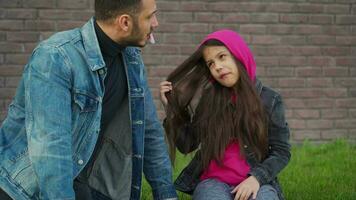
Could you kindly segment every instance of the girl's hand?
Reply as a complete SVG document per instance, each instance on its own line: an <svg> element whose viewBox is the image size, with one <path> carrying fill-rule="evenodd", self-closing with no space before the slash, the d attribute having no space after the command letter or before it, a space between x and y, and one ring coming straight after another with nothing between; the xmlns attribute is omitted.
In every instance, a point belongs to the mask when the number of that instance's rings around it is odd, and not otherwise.
<svg viewBox="0 0 356 200"><path fill-rule="evenodd" d="M251 176L249 177L238 185L234 189L231 193L236 193L234 200L248 200L251 195L253 195L252 198L252 199L256 199L258 190L259 190L260 186L259 182L257 180L254 176Z"/></svg>
<svg viewBox="0 0 356 200"><path fill-rule="evenodd" d="M164 81L160 83L160 99L165 109L166 109L166 107L168 103L168 101L165 95L166 92L170 92L172 89L172 83L168 81Z"/></svg>

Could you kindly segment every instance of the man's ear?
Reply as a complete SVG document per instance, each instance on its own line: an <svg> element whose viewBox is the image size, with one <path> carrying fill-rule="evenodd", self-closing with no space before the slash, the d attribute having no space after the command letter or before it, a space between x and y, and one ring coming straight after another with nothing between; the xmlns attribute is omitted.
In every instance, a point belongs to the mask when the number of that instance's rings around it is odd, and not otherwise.
<svg viewBox="0 0 356 200"><path fill-rule="evenodd" d="M131 29L133 22L132 17L130 15L124 14L122 15L118 15L115 20L115 24L119 27L120 27L120 29L126 32L127 32Z"/></svg>

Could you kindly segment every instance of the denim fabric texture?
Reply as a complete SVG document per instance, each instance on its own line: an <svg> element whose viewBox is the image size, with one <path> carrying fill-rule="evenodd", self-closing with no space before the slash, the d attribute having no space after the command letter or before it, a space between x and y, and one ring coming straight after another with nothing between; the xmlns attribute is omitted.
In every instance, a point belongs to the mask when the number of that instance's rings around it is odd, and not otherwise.
<svg viewBox="0 0 356 200"><path fill-rule="evenodd" d="M73 187L73 180L80 172L87 163L93 152L100 130L100 122L104 92L101 80L105 77L106 69L95 33L92 18L83 27L58 33L41 43L35 48L29 61L25 67L23 75L15 96L9 107L8 114L0 129L0 187L14 199L23 200L49 199L54 200L71 200L75 198ZM131 199L140 199L142 176L142 171L153 188L154 199L176 198L176 193L171 180L172 175L171 166L161 124L156 115L156 109L148 86L140 49L133 47L127 47L122 53L127 71L131 127L132 131L132 157L133 167L131 191Z"/></svg>

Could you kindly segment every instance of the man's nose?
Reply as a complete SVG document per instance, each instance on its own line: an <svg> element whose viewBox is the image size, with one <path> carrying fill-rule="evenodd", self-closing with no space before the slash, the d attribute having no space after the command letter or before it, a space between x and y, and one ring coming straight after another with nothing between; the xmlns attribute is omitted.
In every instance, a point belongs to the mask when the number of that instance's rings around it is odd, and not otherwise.
<svg viewBox="0 0 356 200"><path fill-rule="evenodd" d="M154 28L158 27L159 25L158 20L156 16L153 16L153 18L151 26Z"/></svg>

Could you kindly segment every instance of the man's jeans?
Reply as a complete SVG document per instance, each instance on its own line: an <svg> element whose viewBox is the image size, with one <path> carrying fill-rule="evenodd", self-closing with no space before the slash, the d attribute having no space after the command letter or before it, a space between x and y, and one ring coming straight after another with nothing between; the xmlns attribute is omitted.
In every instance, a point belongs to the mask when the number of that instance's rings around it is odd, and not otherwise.
<svg viewBox="0 0 356 200"><path fill-rule="evenodd" d="M236 194L231 194L231 192L234 188L234 187L216 180L214 179L206 179L199 183L196 188L193 194L193 199L196 200L233 200L235 195ZM277 192L271 185L264 185L259 189L256 200L279 200ZM252 197L250 197L249 200L252 200Z"/></svg>

